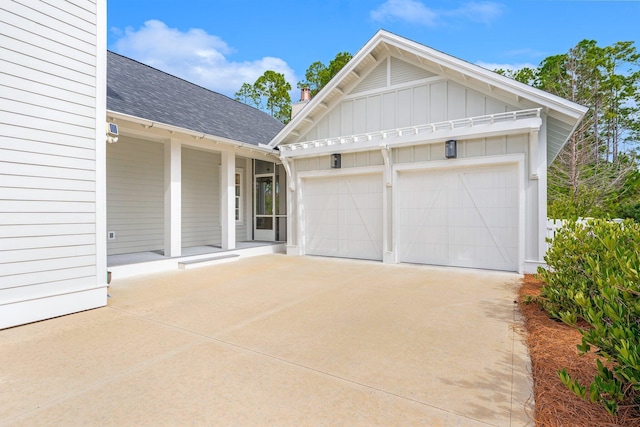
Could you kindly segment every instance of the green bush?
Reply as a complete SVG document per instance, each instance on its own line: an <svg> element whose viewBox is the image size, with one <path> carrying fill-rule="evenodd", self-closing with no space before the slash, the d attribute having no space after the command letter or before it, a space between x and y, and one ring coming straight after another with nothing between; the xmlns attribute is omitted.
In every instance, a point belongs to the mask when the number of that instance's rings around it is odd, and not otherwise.
<svg viewBox="0 0 640 427"><path fill-rule="evenodd" d="M545 283L537 300L550 316L571 325L587 323L588 327L581 328L582 342L577 348L583 353L593 350L606 359L605 365L598 361L598 371L593 381L588 387L577 383L564 369L558 373L563 383L580 397L603 404L610 413L616 413L618 402L630 395L639 396L640 382L640 224L630 221L616 223L603 220L594 220L586 223L568 222L556 235L545 258L548 268L538 270L538 275Z"/></svg>
<svg viewBox="0 0 640 427"><path fill-rule="evenodd" d="M635 222L640 223L640 202L636 203L623 205L618 209L617 216L622 218L626 218L633 219Z"/></svg>

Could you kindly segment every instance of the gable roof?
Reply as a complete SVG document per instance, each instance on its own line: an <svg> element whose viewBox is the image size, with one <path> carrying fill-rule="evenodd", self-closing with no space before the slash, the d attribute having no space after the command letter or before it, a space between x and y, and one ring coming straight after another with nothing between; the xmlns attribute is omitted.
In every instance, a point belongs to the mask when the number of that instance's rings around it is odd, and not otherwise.
<svg viewBox="0 0 640 427"><path fill-rule="evenodd" d="M266 144L283 128L283 124L271 116L257 109L159 70L113 52L107 51L107 110L143 119L253 145Z"/></svg>
<svg viewBox="0 0 640 427"><path fill-rule="evenodd" d="M325 114L345 96L362 84L366 78L375 73L380 59L391 53L410 60L424 68L466 86L470 86L490 96L503 99L515 106L520 106L522 110L540 108L547 117L547 160L550 164L564 145L586 112L587 108L557 96L532 87L465 61L464 61L381 29L363 46L343 68L273 139L269 145L273 147L296 142Z"/></svg>

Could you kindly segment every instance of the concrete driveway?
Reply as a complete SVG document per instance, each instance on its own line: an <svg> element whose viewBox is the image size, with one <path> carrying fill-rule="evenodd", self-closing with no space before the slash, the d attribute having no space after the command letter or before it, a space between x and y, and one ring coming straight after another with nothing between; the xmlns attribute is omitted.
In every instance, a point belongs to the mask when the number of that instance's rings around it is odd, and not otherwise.
<svg viewBox="0 0 640 427"><path fill-rule="evenodd" d="M112 281L109 307L6 330L0 332L0 425L41 425L346 425L511 426L532 425L526 411L532 391L527 351L513 327L518 325L515 298L519 278L516 274L309 257L267 255L209 267Z"/></svg>

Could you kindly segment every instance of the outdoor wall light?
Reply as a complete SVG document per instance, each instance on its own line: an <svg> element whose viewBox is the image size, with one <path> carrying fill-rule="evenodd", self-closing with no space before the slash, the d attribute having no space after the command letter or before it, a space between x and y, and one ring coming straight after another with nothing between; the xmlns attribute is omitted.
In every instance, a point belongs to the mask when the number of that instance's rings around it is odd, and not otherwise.
<svg viewBox="0 0 640 427"><path fill-rule="evenodd" d="M335 169L341 168L341 154L337 154L337 153L331 155L331 168L337 168Z"/></svg>
<svg viewBox="0 0 640 427"><path fill-rule="evenodd" d="M455 140L449 140L445 142L445 157L448 159L457 157L457 141Z"/></svg>
<svg viewBox="0 0 640 427"><path fill-rule="evenodd" d="M106 125L106 139L108 143L116 143L118 140L119 132L118 125L115 123L111 122L107 122Z"/></svg>

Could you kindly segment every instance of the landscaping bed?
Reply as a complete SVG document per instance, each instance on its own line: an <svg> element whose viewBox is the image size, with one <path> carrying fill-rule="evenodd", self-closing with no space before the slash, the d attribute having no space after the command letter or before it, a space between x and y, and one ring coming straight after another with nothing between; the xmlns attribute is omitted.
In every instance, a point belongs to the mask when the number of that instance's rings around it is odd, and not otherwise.
<svg viewBox="0 0 640 427"><path fill-rule="evenodd" d="M525 304L526 296L537 296L543 283L536 279L535 275L526 275L519 291L519 305L525 321L526 337L532 364L532 372L534 383L535 414L532 414L537 426L583 426L587 427L614 426L640 426L640 407L629 402L621 402L616 416L611 415L601 406L579 398L559 380L558 371L564 368L576 379L585 384L589 384L597 373L596 362L597 356L591 352L580 356L576 347L581 341L582 336L577 329L550 318L544 310L536 303Z"/></svg>

